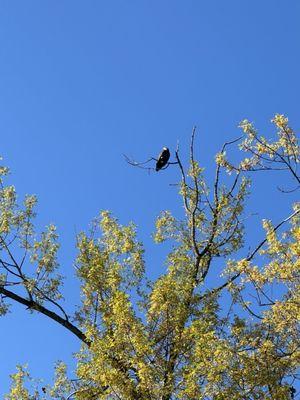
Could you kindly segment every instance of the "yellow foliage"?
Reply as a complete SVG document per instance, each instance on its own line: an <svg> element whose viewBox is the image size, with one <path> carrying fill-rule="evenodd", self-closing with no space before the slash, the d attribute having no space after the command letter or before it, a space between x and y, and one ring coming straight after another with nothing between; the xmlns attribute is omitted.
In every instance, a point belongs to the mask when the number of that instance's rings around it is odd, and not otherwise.
<svg viewBox="0 0 300 400"><path fill-rule="evenodd" d="M156 243L170 241L169 253L158 277L153 283L149 281L145 272L143 245L138 241L135 224L122 225L107 211L102 211L93 224L90 232L78 234L77 241L76 271L81 283L82 303L76 314L76 325L71 325L69 317L65 313L62 325L82 339L82 347L77 356L76 380L71 380L63 363L57 364L54 384L46 388L47 395L54 399L102 400L169 400L173 399L192 400L288 400L293 392L291 386L299 368L300 272L300 210L298 203L294 204L292 214L275 226L271 220L262 220L265 236L249 249L246 242L244 205L249 193L249 180L244 172L275 169L283 164L294 180L300 182L295 165L300 162L297 138L286 117L278 114L272 119L277 135L273 142L259 135L253 124L246 119L239 124L244 134L239 148L247 154L235 165L228 160L226 144L216 156L215 179L210 189L204 177L204 170L192 155L186 174L180 166L181 180L178 185L183 204L182 217L177 219L170 211L163 211L156 221L156 228L153 237ZM55 226L51 225L39 236L35 234L33 222L36 199L33 195L26 198L22 209L16 205L16 193L13 185L1 189L0 216L0 230L1 248L9 254L7 237L15 235L21 247L31 258L31 271L25 273L18 265L14 270L19 285L34 304L36 310L45 303L55 307L61 295L57 256L59 245ZM33 391L29 389L30 377L25 368L18 367L17 373L12 375L12 385L6 400L31 400ZM2 264L0 279L0 291L5 294L10 264ZM36 400L47 398L37 390L34 395ZM3 315L8 310L2 300L0 310ZM5 175L7 170L0 166L0 175ZM224 171L234 175L224 178Z"/></svg>

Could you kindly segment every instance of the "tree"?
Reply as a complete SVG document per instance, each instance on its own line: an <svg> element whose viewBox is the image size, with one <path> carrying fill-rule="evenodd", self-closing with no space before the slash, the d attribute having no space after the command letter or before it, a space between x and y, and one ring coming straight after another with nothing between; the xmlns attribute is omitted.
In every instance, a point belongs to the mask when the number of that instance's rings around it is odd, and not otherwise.
<svg viewBox="0 0 300 400"><path fill-rule="evenodd" d="M76 268L84 300L78 313L71 319L60 304L61 295L57 261L58 240L55 227L51 225L37 239L33 223L36 199L33 195L26 198L23 207L17 207L14 187L2 185L1 194L0 244L1 248L1 314L8 311L7 299L19 302L33 312L38 312L59 323L80 339L83 345L77 356L77 377L68 379L65 364L57 364L55 385L30 390L25 388L29 373L21 365L12 377L12 387L7 399L44 399L48 398L69 400L108 399L156 400L185 399L226 400L276 400L294 398L299 365L300 267L300 203L291 204L290 213L276 223L264 219L265 237L258 241L255 247L249 250L246 240L244 225L244 209L250 186L249 175L265 171L287 172L295 183L294 191L300 188L300 180L297 170L300 154L296 136L283 115L276 115L273 120L278 139L271 141L259 135L252 124L245 120L240 125L244 136L225 145L216 157L215 179L211 187L206 183L202 169L194 157L195 128L191 140L189 169L185 170L177 148L176 165L180 174L179 191L184 207L184 217L177 218L167 211L162 212L156 222L155 242L160 243L170 240L174 245L167 258L167 268L155 282L146 279L142 244L138 241L134 224L123 226L106 210L95 221L91 232L79 234L77 238L78 254ZM248 153L237 165L229 161L225 151L239 142L240 151ZM3 167L0 172L3 178L9 171ZM218 285L210 276L221 277Z"/></svg>

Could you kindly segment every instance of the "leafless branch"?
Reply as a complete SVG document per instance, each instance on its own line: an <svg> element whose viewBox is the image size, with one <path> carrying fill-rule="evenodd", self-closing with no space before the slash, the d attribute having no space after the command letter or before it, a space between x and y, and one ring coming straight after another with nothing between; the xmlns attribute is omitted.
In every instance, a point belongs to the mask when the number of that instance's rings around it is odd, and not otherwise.
<svg viewBox="0 0 300 400"><path fill-rule="evenodd" d="M71 323L66 319L59 316L59 315L43 306L33 300L22 297L8 290L2 285L0 285L0 293L5 296L21 304L25 305L28 309L37 311L47 316L58 323L63 326L71 332L76 336L83 342L89 346L90 346L90 342L82 331L79 330L76 326Z"/></svg>
<svg viewBox="0 0 300 400"><path fill-rule="evenodd" d="M153 167L150 167L146 166L144 166L148 164L152 161L158 161L156 158L152 157L147 160L143 162L139 162L131 158L124 154L123 155L126 161L129 165L143 169L149 171L147 172L155 171L157 170ZM170 165L174 165L178 164L177 160L176 162L169 162L162 168L159 170L164 170L168 168Z"/></svg>

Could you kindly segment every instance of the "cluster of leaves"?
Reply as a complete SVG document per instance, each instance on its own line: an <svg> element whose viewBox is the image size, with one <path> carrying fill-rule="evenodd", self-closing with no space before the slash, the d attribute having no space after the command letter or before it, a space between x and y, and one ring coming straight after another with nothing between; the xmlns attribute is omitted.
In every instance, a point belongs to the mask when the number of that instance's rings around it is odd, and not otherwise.
<svg viewBox="0 0 300 400"><path fill-rule="evenodd" d="M225 144L216 158L216 170L214 182L209 186L205 180L203 170L194 158L194 130L192 136L189 168L186 173L177 150L176 157L181 179L179 186L185 212L183 218L178 219L169 212L163 212L156 221L155 241L160 244L169 239L174 244L167 258L167 270L154 282L146 282L142 243L138 241L134 224L123 226L107 211L101 213L88 234L82 233L77 237L78 256L76 262L77 274L81 282L82 304L72 323L59 303L61 277L56 274L57 236L52 226L36 241L32 223L35 198L27 197L23 211L17 209L14 188L1 187L1 251L9 258L0 260L3 271L1 276L2 314L8 309L4 297L8 297L31 307L60 323L82 340L82 347L77 356L77 370L75 379L68 378L64 364L57 365L55 384L31 395L25 387L28 374L22 367L12 377L13 383L7 399L33 399L90 400L94 399L163 400L179 399L220 400L277 400L294 398L294 383L298 378L299 359L300 273L300 204L294 204L289 216L274 225L269 221L262 221L267 235L253 249L240 256L247 247L245 242L244 209L249 190L250 182L245 173L258 170L287 170L299 186L297 170L300 152L294 131L289 127L287 118L277 114L273 120L278 130L278 139L272 142L258 135L252 124L247 121L240 123L245 135L239 148L249 154L236 166L226 159L226 149L237 141ZM17 239L25 252L18 263L12 250ZM17 291L21 285L26 292L23 297L7 290L12 283ZM230 184L222 183L225 170L233 175ZM211 286L211 276L222 276L219 286ZM30 262L30 274L23 269L28 258ZM56 308L56 312L50 311L46 304ZM16 281L11 283L7 277L13 277Z"/></svg>

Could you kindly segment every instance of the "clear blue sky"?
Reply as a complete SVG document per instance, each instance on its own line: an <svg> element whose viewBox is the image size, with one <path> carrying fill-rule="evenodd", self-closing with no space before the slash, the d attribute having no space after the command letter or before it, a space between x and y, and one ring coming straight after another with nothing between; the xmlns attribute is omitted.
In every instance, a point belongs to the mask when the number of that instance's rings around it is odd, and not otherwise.
<svg viewBox="0 0 300 400"><path fill-rule="evenodd" d="M178 178L175 167L154 175L125 165L122 152L140 159L155 156L165 144L173 152L179 139L183 155L194 123L199 127L198 157L211 177L214 154L225 141L238 136L237 123L244 118L252 119L265 135L272 130L269 119L276 113L287 113L293 126L299 129L300 58L300 4L298 0L193 1L165 0L104 1L50 0L2 0L0 4L0 121L1 141L0 152L13 173L9 180L15 184L21 198L26 193L36 193L39 199L38 214L39 227L53 221L58 227L62 244L60 255L62 272L67 278L65 289L67 309L71 309L78 300L77 282L72 278L74 254L74 232L88 227L89 222L102 209L109 209L124 223L133 220L137 223L141 238L146 241L149 276L157 276L163 269L160 252L151 244L150 235L153 230L154 218L163 209L180 210L175 190L168 185ZM11 314L0 320L1 343L0 378L0 398L8 389L8 374L14 372L15 364L28 362L33 375L50 379L53 362L58 359L69 361L79 345L78 341L56 324L42 316L32 316L20 306L13 306ZM265 216L281 217L288 214L289 208L281 197L269 207L262 192L256 199L262 210L255 223ZM260 182L256 191L262 190L265 184Z"/></svg>

